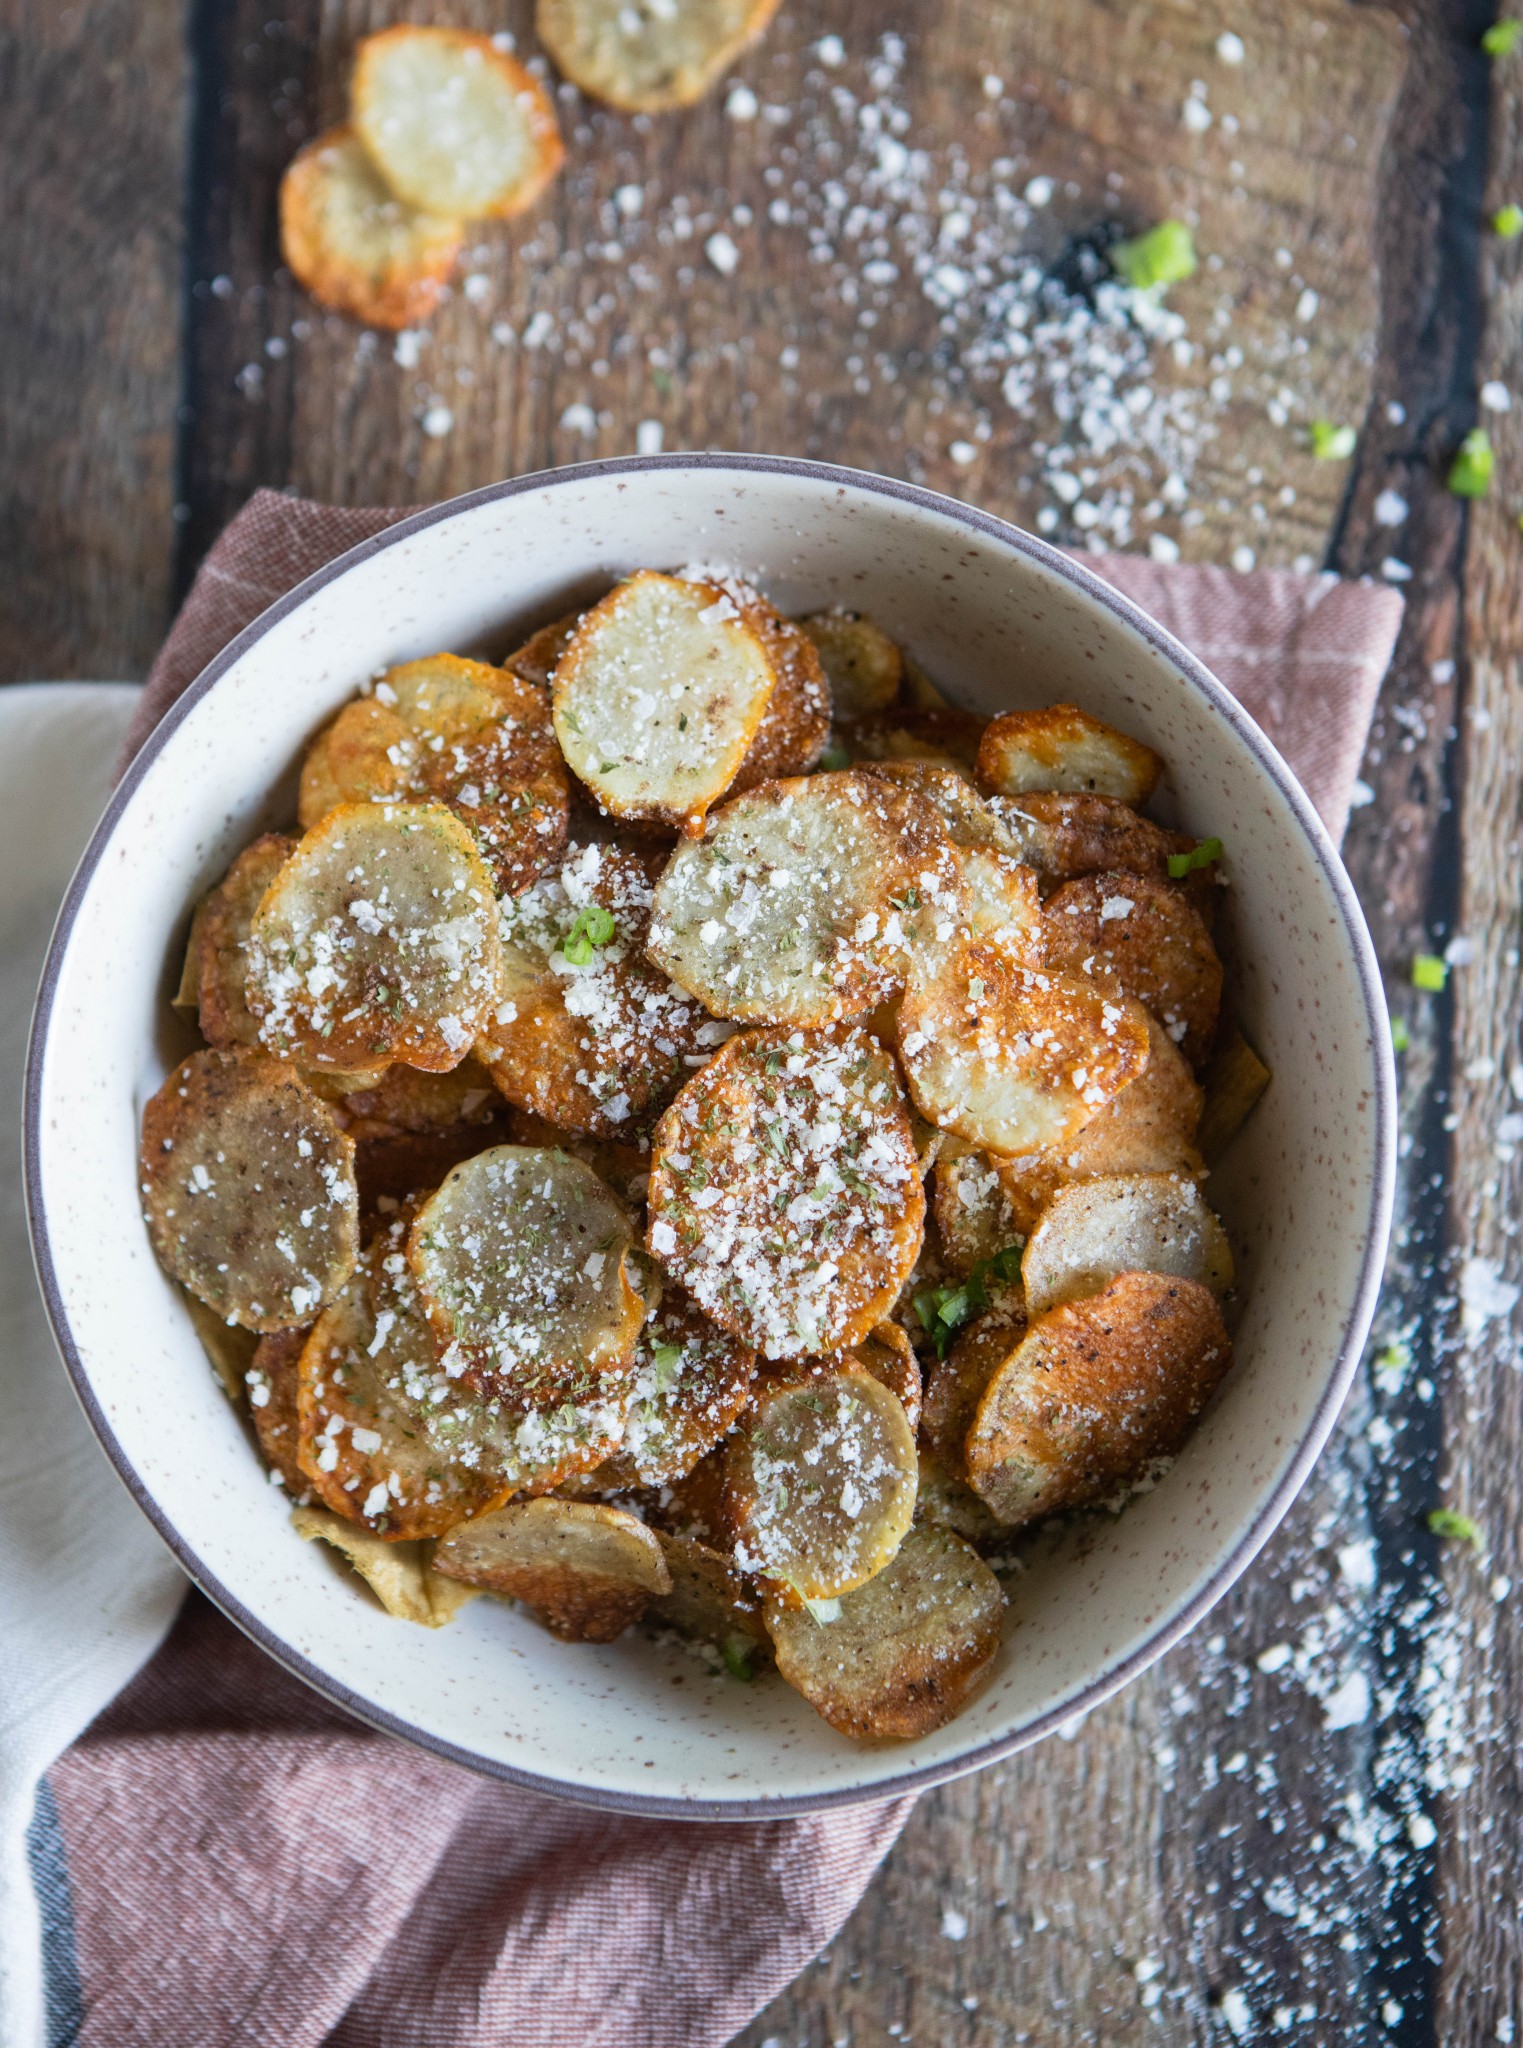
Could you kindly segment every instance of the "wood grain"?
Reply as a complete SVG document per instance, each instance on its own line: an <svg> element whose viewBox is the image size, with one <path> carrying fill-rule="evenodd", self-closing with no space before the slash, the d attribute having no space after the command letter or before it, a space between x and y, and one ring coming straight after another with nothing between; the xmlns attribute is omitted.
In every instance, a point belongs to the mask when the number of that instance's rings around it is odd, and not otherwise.
<svg viewBox="0 0 1523 2048"><path fill-rule="evenodd" d="M92 0L90 5L52 6L41 0L4 0L0 9L0 447L0 681L31 677L129 677L143 673L167 622L180 355L180 274L188 72L175 0Z"/></svg>

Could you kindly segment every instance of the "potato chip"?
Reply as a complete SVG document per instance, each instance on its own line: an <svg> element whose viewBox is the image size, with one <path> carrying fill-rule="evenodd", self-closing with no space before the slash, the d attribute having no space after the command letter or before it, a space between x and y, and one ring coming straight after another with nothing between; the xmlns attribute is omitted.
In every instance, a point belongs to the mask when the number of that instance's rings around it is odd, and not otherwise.
<svg viewBox="0 0 1523 2048"><path fill-rule="evenodd" d="M732 1675L749 1679L758 1665L771 1660L771 1642L762 1619L761 1602L728 1557L697 1539L655 1530L671 1579L671 1591L653 1599L646 1618L690 1638L715 1645Z"/></svg>
<svg viewBox="0 0 1523 2048"><path fill-rule="evenodd" d="M1011 1532L996 1518L981 1497L963 1480L947 1469L935 1454L922 1447L915 1523L941 1529L958 1536L985 1557L999 1558L1010 1546Z"/></svg>
<svg viewBox="0 0 1523 2048"><path fill-rule="evenodd" d="M417 792L421 768L419 740L395 710L374 696L351 699L314 739L303 762L298 793L298 818L304 832L312 829L340 805L361 801L403 800Z"/></svg>
<svg viewBox="0 0 1523 2048"><path fill-rule="evenodd" d="M293 1503L305 1503L310 1497L310 1488L299 1462L299 1365L308 1334L306 1326L272 1333L259 1340L245 1372L245 1390L259 1447L273 1478L277 1476Z"/></svg>
<svg viewBox="0 0 1523 2048"><path fill-rule="evenodd" d="M524 681L548 692L560 657L576 632L585 613L577 609L538 629L517 649L504 660L503 667Z"/></svg>
<svg viewBox="0 0 1523 2048"><path fill-rule="evenodd" d="M901 650L903 665L903 699L909 707L920 710L950 711L956 708L913 654L907 648Z"/></svg>
<svg viewBox="0 0 1523 2048"><path fill-rule="evenodd" d="M1160 1021L1194 1067L1200 1068L1214 1040L1223 979L1221 961L1201 918L1178 890L1147 877L1113 871L1066 882L1046 902L1043 924L1047 959L1052 967L1086 975L1143 1003Z"/></svg>
<svg viewBox="0 0 1523 2048"><path fill-rule="evenodd" d="M1033 791L1015 797L990 796L986 804L1014 842L1009 849L1036 872L1045 888L1098 871L1123 870L1167 881L1169 856L1189 851L1196 844L1189 836L1160 827L1117 798L1086 791Z"/></svg>
<svg viewBox="0 0 1523 2048"><path fill-rule="evenodd" d="M602 1489L613 1493L669 1483L687 1473L724 1437L744 1407L755 1372L755 1351L721 1329L675 1287L668 1289L637 1338L622 1442L593 1475Z"/></svg>
<svg viewBox="0 0 1523 2048"><path fill-rule="evenodd" d="M156 1254L164 1268L224 1319L260 1333L283 1329L308 1319L341 1288L357 1260L357 1201L353 1146L326 1106L284 1064L255 1052L199 1051L178 1066L144 1108L140 1155L143 1213Z"/></svg>
<svg viewBox="0 0 1523 2048"><path fill-rule="evenodd" d="M1198 1134L1199 1149L1209 1165L1220 1158L1273 1077L1236 1025L1222 1033L1204 1080L1204 1102Z"/></svg>
<svg viewBox="0 0 1523 2048"><path fill-rule="evenodd" d="M807 1609L791 1609L781 1598L768 1597L765 1612L780 1674L839 1732L855 1739L904 1740L931 1732L960 1713L989 1671L1001 1641L1006 1596L998 1580L967 1543L942 1528L919 1524L907 1534L890 1564L863 1586L842 1596L837 1618L823 1624Z"/></svg>
<svg viewBox="0 0 1523 2048"><path fill-rule="evenodd" d="M712 1318L770 1359L793 1358L851 1347L889 1313L919 1249L925 1210L906 1107L893 1062L877 1041L858 1029L841 1027L816 1033L778 1029L737 1034L685 1087L657 1129L650 1193L649 1250Z"/></svg>
<svg viewBox="0 0 1523 2048"><path fill-rule="evenodd" d="M1017 1302L1003 1303L968 1327L949 1352L929 1367L921 1426L922 1440L947 1473L960 1480L967 1479L966 1442L981 1400L997 1367L1020 1344L1026 1321Z"/></svg>
<svg viewBox="0 0 1523 2048"><path fill-rule="evenodd" d="M664 1532L691 1538L729 1555L740 1533L727 1476L727 1445L723 1443L704 1456L687 1474L642 1496L642 1511L650 1522Z"/></svg>
<svg viewBox="0 0 1523 2048"><path fill-rule="evenodd" d="M384 181L397 198L427 213L469 220L519 214L539 196L561 165L563 149L551 99L539 82L491 37L450 28L402 25L360 40L350 89L353 126Z"/></svg>
<svg viewBox="0 0 1523 2048"><path fill-rule="evenodd" d="M733 796L771 780L808 774L816 765L830 736L831 692L814 643L797 625L781 616L757 591L728 577L723 584L742 604L745 616L764 644L777 679L759 728L726 794Z"/></svg>
<svg viewBox="0 0 1523 2048"><path fill-rule="evenodd" d="M920 759L894 759L864 763L863 772L892 782L924 799L937 811L948 837L958 849L984 849L1022 859L1022 839L1004 823L994 804L982 797L960 771L943 763Z"/></svg>
<svg viewBox="0 0 1523 2048"><path fill-rule="evenodd" d="M922 1411L923 1393L921 1370L914 1348L904 1330L895 1321L884 1319L853 1346L848 1358L893 1393L900 1402L912 1433L918 1427Z"/></svg>
<svg viewBox="0 0 1523 2048"><path fill-rule="evenodd" d="M1232 1351L1216 1301L1207 1288L1189 1280L1128 1271L1095 1295L1052 1309L1030 1325L1024 1337L996 1369L982 1397L966 1443L970 1482L1001 1520L1016 1527L1052 1513L1101 1503L1122 1486L1142 1479L1153 1461L1178 1453L1204 1405L1232 1363Z"/></svg>
<svg viewBox="0 0 1523 2048"><path fill-rule="evenodd" d="M628 112L660 112L693 105L705 94L750 41L763 32L776 10L777 0L537 0L536 32L558 69L583 92Z"/></svg>
<svg viewBox="0 0 1523 2048"><path fill-rule="evenodd" d="M865 762L920 761L953 769L971 781L986 721L959 709L925 711L899 708L875 714L843 729L842 739L855 759Z"/></svg>
<svg viewBox="0 0 1523 2048"><path fill-rule="evenodd" d="M562 863L517 897L502 902L500 915L504 970L499 1005L478 1042L478 1055L507 1100L566 1132L640 1140L686 1081L731 1031L645 958L656 860L614 846L573 844Z"/></svg>
<svg viewBox="0 0 1523 2048"><path fill-rule="evenodd" d="M1198 1175L1204 1168L1195 1140L1201 1109L1201 1091L1182 1056L1159 1022L1137 1005L1127 1005L1147 1027L1149 1057L1141 1074L1126 1085L1073 1139L1056 1148L1022 1158L993 1160L1018 1231L1028 1235L1059 1187L1109 1174L1163 1172Z"/></svg>
<svg viewBox="0 0 1523 2048"><path fill-rule="evenodd" d="M829 1600L867 1581L887 1564L912 1523L918 1470L913 1432L898 1398L867 1372L816 1373L760 1392L728 1449L727 1475L740 1533L734 1557L742 1569L783 1583L803 1600Z"/></svg>
<svg viewBox="0 0 1523 2048"><path fill-rule="evenodd" d="M1098 1292L1125 1271L1184 1277L1205 1286L1219 1298L1233 1287L1234 1261L1224 1230L1193 1180L1175 1175L1109 1176L1071 1185L1057 1192L1025 1247L1021 1271L1032 1318L1059 1304Z"/></svg>
<svg viewBox="0 0 1523 2048"><path fill-rule="evenodd" d="M281 182L279 200L281 256L296 279L320 304L373 326L399 330L425 321L438 303L458 257L464 234L460 221L418 211L397 198L384 183L352 129L340 125L310 142L289 165Z"/></svg>
<svg viewBox="0 0 1523 2048"><path fill-rule="evenodd" d="M988 1151L1016 1156L1068 1141L1146 1064L1148 1036L1139 1011L1114 1001L1078 974L1022 969L988 945L972 945L937 979L912 981L901 1008L899 1050L916 1106L932 1121Z"/></svg>
<svg viewBox="0 0 1523 2048"><path fill-rule="evenodd" d="M488 1072L475 1057L469 1055L457 1066L441 1074L399 1064L385 1068L380 1075L336 1095L327 1095L344 1127L358 1143L412 1135L422 1136L452 1130L461 1125L485 1125L505 1109Z"/></svg>
<svg viewBox="0 0 1523 2048"><path fill-rule="evenodd" d="M974 1267L1023 1239L1027 1232L1004 1190L994 1158L963 1140L949 1139L934 1168L932 1205L943 1253L949 1268L960 1277L966 1277Z"/></svg>
<svg viewBox="0 0 1523 2048"><path fill-rule="evenodd" d="M954 952L967 925L968 905L954 850L928 804L878 778L847 771L772 783L727 803L710 821L703 840L679 845L656 887L648 947L652 959L717 1015L747 1021L820 1025L864 1013L902 986L911 967L931 973Z"/></svg>
<svg viewBox="0 0 1523 2048"><path fill-rule="evenodd" d="M1045 932L1035 872L1006 855L987 848L959 849L957 858L969 896L969 924L972 938L997 952L1017 968L1040 969L1045 963Z"/></svg>
<svg viewBox="0 0 1523 2048"><path fill-rule="evenodd" d="M429 1319L444 1350L444 1371L512 1408L589 1399L610 1384L627 1382L635 1341L646 1315L646 1302L637 1284L631 1224L623 1208L589 1168L561 1152L505 1145L477 1155L456 1168L416 1215L406 1253Z"/></svg>
<svg viewBox="0 0 1523 2048"><path fill-rule="evenodd" d="M174 1010L194 1016L198 1014L200 998L200 938L204 923L208 898L203 896L195 905L186 939L180 975L170 1001Z"/></svg>
<svg viewBox="0 0 1523 2048"><path fill-rule="evenodd" d="M762 723L777 680L768 649L742 609L721 586L643 571L627 579L585 615L557 665L553 685L555 727L566 761L604 809L619 817L650 820L690 833L700 832L705 814L730 785Z"/></svg>
<svg viewBox="0 0 1523 2048"><path fill-rule="evenodd" d="M435 1549L435 1571L529 1606L554 1634L566 1641L611 1642L644 1613L653 1598L671 1592L671 1577L656 1535L628 1512L600 1504L544 1498L510 1505L452 1531Z"/></svg>
<svg viewBox="0 0 1523 2048"><path fill-rule="evenodd" d="M896 700L904 670L900 648L872 621L856 611L837 607L802 618L799 623L816 648L827 678L836 719L849 724L886 709Z"/></svg>
<svg viewBox="0 0 1523 2048"><path fill-rule="evenodd" d="M298 842L285 834L264 834L240 854L221 883L206 896L198 914L197 1008L202 1033L212 1047L227 1050L258 1045L258 1024L247 1008L245 989L248 940L259 904Z"/></svg>
<svg viewBox="0 0 1523 2048"><path fill-rule="evenodd" d="M319 1507L299 1506L291 1514L292 1527L307 1541L320 1541L340 1552L390 1615L431 1628L446 1625L476 1591L432 1572L429 1565L433 1546L427 1543L392 1543Z"/></svg>
<svg viewBox="0 0 1523 2048"><path fill-rule="evenodd" d="M1145 802L1156 786L1164 764L1152 750L1073 705L1059 704L1036 710L1005 713L990 722L980 742L976 764L977 784L987 793L1011 797L1039 791L1083 791L1114 797L1134 806Z"/></svg>
<svg viewBox="0 0 1523 2048"><path fill-rule="evenodd" d="M247 999L267 1049L314 1066L344 1069L393 1060L439 1072L459 1064L499 1002L501 957L493 882L467 829L442 805L352 803L331 812L304 838L259 906L248 945Z"/></svg>
<svg viewBox="0 0 1523 2048"><path fill-rule="evenodd" d="M520 1146L540 1147L563 1151L587 1165L630 1211L643 1210L647 1198L650 1169L650 1153L628 1140L574 1137L532 1113L510 1106L508 1112L509 1143Z"/></svg>

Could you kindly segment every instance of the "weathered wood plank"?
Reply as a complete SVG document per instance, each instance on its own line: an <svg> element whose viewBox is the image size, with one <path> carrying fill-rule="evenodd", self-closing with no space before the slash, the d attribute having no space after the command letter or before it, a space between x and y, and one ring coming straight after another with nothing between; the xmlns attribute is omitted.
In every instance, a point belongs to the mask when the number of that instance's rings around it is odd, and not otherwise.
<svg viewBox="0 0 1523 2048"><path fill-rule="evenodd" d="M125 677L143 673L167 621L181 321L181 242L188 79L177 0L94 0L90 6L57 7L34 0L0 0L0 396L0 680L45 676Z"/></svg>

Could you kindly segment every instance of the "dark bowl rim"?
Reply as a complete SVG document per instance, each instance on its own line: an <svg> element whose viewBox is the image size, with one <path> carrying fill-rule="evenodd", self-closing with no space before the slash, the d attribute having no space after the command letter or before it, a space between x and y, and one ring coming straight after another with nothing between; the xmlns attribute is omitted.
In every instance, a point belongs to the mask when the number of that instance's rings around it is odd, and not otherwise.
<svg viewBox="0 0 1523 2048"><path fill-rule="evenodd" d="M25 1195L35 1264L48 1318L78 1399L116 1472L191 1580L239 1628L285 1669L361 1721L462 1766L534 1792L600 1810L700 1821L764 1820L891 1800L953 1780L1024 1750L1120 1690L1194 1628L1249 1565L1288 1511L1332 1430L1357 1367L1379 1293L1394 1191L1396 1108L1394 1071L1383 987L1368 930L1347 873L1308 797L1265 734L1209 670L1144 611L1079 561L990 513L907 482L848 467L766 454L697 453L603 459L520 476L417 510L339 555L271 604L202 670L159 721L124 772L74 874L58 914L35 1004L27 1053L24 1104ZM1128 1653L1108 1663L1066 1701L952 1759L903 1771L867 1786L769 1798L695 1799L676 1794L616 1793L520 1768L460 1747L357 1694L289 1645L209 1572L139 1477L105 1416L74 1341L53 1258L41 1187L42 1078L59 979L77 916L121 817L172 733L255 643L319 591L373 556L440 522L494 502L598 478L685 471L712 477L778 475L887 498L963 525L1058 577L1132 630L1189 683L1250 753L1290 808L1336 901L1364 1003L1372 1052L1375 1157L1359 1278L1322 1394L1307 1427L1266 1500L1194 1594Z"/></svg>

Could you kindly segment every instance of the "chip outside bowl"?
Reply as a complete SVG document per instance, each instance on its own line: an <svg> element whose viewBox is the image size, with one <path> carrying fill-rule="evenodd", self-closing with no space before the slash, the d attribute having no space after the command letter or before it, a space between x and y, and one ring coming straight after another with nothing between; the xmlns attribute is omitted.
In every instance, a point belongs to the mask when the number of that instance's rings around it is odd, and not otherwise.
<svg viewBox="0 0 1523 2048"><path fill-rule="evenodd" d="M38 998L26 1085L26 1189L43 1296L76 1391L119 1474L195 1582L279 1662L366 1721L491 1775L593 1805L691 1818L767 1817L892 1796L981 1767L1099 1704L1195 1625L1252 1559L1289 1507L1336 1418L1368 1333L1390 1224L1396 1095L1381 982L1352 887L1305 797L1267 739L1198 662L1088 568L973 508L877 476L782 458L715 455L630 458L521 478L419 513L338 559L265 612L187 689L129 768L67 894ZM442 649L496 656L627 569L696 560L751 569L790 614L844 602L877 618L957 700L984 714L1069 698L1146 741L1170 764L1162 808L1183 827L1227 839L1237 1000L1246 1029L1279 1078L1210 1183L1233 1238L1244 1296L1235 1368L1172 1471L1121 1516L1057 1540L1012 1588L1012 1610L993 1678L954 1723L915 1744L860 1749L833 1733L778 1681L712 1679L680 1649L631 1637L606 1647L558 1644L522 1613L483 1599L432 1634L389 1619L315 1545L300 1543L206 1363L183 1303L157 1267L136 1209L135 1156L140 1107L181 1051L166 1002L190 905L247 840L294 809L294 772L308 737L375 668Z"/></svg>

